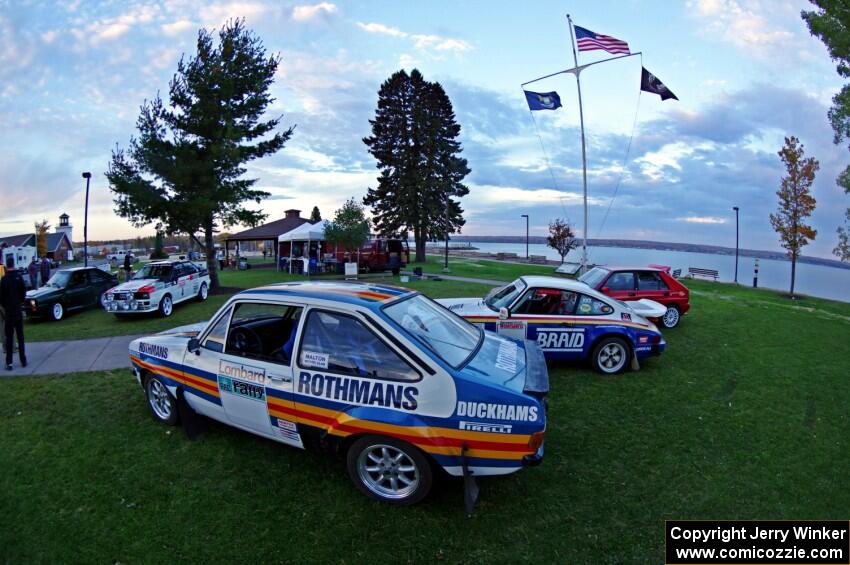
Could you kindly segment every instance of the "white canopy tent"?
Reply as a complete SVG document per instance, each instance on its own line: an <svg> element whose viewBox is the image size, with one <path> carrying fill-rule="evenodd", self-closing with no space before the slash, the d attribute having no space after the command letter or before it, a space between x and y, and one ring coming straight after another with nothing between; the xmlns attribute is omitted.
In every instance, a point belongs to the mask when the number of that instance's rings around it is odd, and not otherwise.
<svg viewBox="0 0 850 565"><path fill-rule="evenodd" d="M292 257L293 242L307 242L309 249L309 244L313 241L320 242L324 240L324 223L320 222L316 224L305 223L285 233L278 236L278 243L285 242L290 242L289 272L292 273ZM308 270L305 268L305 272Z"/></svg>

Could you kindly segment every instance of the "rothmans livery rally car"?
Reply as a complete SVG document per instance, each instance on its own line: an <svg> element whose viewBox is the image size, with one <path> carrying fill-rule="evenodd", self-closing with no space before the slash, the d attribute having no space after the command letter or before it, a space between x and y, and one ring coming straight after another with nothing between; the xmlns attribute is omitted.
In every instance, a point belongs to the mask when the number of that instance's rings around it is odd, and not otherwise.
<svg viewBox="0 0 850 565"><path fill-rule="evenodd" d="M548 372L541 351L534 342L502 337L480 329L415 291L389 286L342 282L278 283L245 291L233 296L208 323L184 327L133 341L129 347L134 374L143 387L154 418L171 426L178 422L178 406L253 433L295 447L333 447L345 457L349 476L360 490L373 498L396 504L411 504L422 500L431 488L435 468L456 476L503 475L543 460Z"/></svg>
<svg viewBox="0 0 850 565"><path fill-rule="evenodd" d="M188 261L155 261L147 264L128 281L107 291L102 302L106 311L118 315L158 312L163 318L172 315L174 304L193 299L204 301L208 298L210 279L207 269Z"/></svg>
<svg viewBox="0 0 850 565"><path fill-rule="evenodd" d="M492 291L484 298L441 299L437 301L469 321L505 337L536 342L549 360L589 360L596 370L605 374L614 374L623 371L630 363L633 368L639 368L639 359L659 355L664 351L666 343L656 326L646 318L662 316L666 309L663 305L647 299L626 303L607 296L578 281L546 276L525 276Z"/></svg>

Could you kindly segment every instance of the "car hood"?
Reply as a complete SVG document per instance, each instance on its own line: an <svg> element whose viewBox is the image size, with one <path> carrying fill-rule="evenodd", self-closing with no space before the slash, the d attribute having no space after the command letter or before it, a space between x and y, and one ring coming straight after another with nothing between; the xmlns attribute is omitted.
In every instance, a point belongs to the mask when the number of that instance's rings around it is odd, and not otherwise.
<svg viewBox="0 0 850 565"><path fill-rule="evenodd" d="M484 331L484 340L475 356L461 371L466 377L504 387L514 392L546 393L549 387L548 373L542 353L534 342L526 342L504 338L493 333Z"/></svg>
<svg viewBox="0 0 850 565"><path fill-rule="evenodd" d="M206 322L200 322L181 326L157 333L156 335L168 336L195 337L202 331L206 324Z"/></svg>
<svg viewBox="0 0 850 565"><path fill-rule="evenodd" d="M46 286L35 290L31 290L26 292L26 299L32 299L41 300L61 294L65 290L58 288Z"/></svg>
<svg viewBox="0 0 850 565"><path fill-rule="evenodd" d="M121 284L109 290L112 292L134 292L145 286L153 286L160 288L163 283L158 279L135 279Z"/></svg>
<svg viewBox="0 0 850 565"><path fill-rule="evenodd" d="M435 301L461 317L480 316L495 316L498 314L486 306L482 298L447 298L445 299L438 299Z"/></svg>

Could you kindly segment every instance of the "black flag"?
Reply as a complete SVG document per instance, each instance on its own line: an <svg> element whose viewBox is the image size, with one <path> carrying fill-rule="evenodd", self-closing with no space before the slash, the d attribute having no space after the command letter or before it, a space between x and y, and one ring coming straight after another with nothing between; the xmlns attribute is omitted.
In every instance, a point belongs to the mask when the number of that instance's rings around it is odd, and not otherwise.
<svg viewBox="0 0 850 565"><path fill-rule="evenodd" d="M642 67L641 90L659 95L663 101L671 98L677 100L678 99L658 78Z"/></svg>

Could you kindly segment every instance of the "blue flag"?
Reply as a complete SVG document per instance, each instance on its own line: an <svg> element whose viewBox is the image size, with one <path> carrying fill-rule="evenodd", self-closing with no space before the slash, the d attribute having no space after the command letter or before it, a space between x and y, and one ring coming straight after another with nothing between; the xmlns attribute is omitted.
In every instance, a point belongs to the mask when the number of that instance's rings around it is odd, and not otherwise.
<svg viewBox="0 0 850 565"><path fill-rule="evenodd" d="M544 93L539 93L528 91L524 91L530 111L541 110L554 110L562 106L559 95L555 91Z"/></svg>

